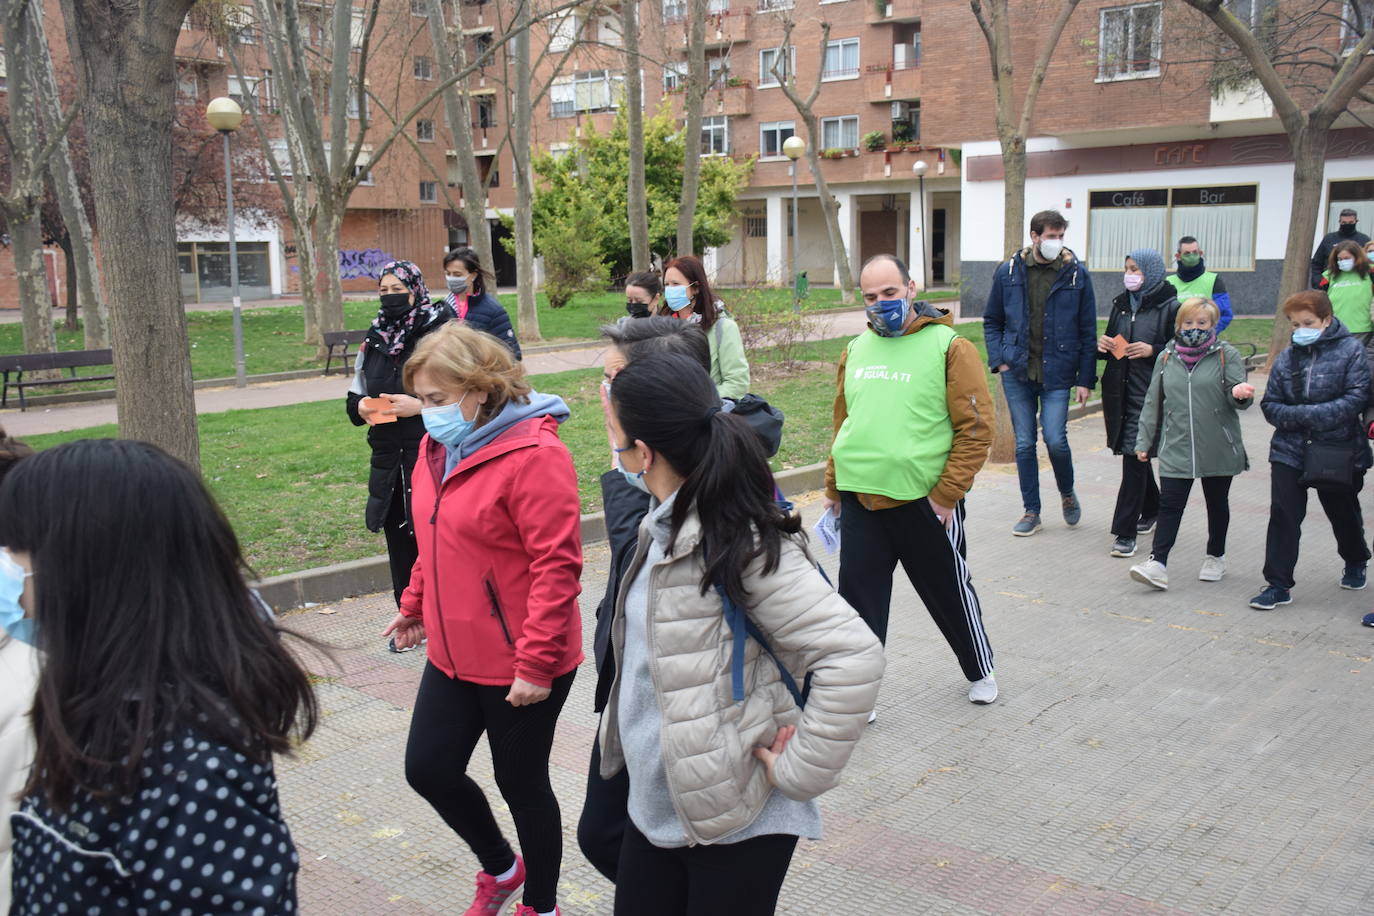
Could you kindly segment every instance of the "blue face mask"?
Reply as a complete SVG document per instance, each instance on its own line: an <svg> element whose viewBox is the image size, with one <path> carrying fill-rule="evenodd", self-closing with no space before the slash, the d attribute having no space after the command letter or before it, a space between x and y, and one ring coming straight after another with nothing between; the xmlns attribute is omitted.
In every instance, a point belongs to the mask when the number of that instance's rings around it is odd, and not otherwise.
<svg viewBox="0 0 1374 916"><path fill-rule="evenodd" d="M887 337L900 336L906 323L910 307L907 299L895 299L891 300L880 300L864 309L870 324L879 335Z"/></svg>
<svg viewBox="0 0 1374 916"><path fill-rule="evenodd" d="M1320 328L1298 328L1293 330L1292 335L1292 341L1294 345L1301 346L1307 346L1312 344L1319 339L1324 329Z"/></svg>
<svg viewBox="0 0 1374 916"><path fill-rule="evenodd" d="M667 306L672 312L679 312L691 306L690 298L687 286L667 286L664 290L664 299Z"/></svg>
<svg viewBox="0 0 1374 916"><path fill-rule="evenodd" d="M32 574L24 570L5 548L0 548L0 626L13 637L31 645L34 643L33 620L25 617L19 599L25 589L25 582Z"/></svg>
<svg viewBox="0 0 1374 916"><path fill-rule="evenodd" d="M623 476L628 484L646 494L650 492L644 479L647 467L639 472L631 472L623 468L618 466L617 468ZM632 450L635 446L630 446L623 448L612 448L616 455L616 462L619 466L619 453Z"/></svg>
<svg viewBox="0 0 1374 916"><path fill-rule="evenodd" d="M421 416L427 431L432 438L449 448L457 448L470 433L475 425L475 420L466 420L460 410L466 395L456 403L439 407L425 408L421 409Z"/></svg>

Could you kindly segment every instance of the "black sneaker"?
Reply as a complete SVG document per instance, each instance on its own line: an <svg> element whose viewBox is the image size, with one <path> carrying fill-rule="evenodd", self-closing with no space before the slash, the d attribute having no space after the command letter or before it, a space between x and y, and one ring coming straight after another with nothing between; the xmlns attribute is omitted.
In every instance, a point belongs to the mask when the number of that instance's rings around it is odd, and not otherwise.
<svg viewBox="0 0 1374 916"><path fill-rule="evenodd" d="M1140 519L1137 524L1136 528L1138 535L1142 535L1150 533L1154 528L1156 523L1156 519L1153 518L1149 519Z"/></svg>
<svg viewBox="0 0 1374 916"><path fill-rule="evenodd" d="M1344 570L1343 576L1340 582L1340 587L1349 590L1361 590L1365 588L1367 583L1366 566L1353 566L1347 565Z"/></svg>
<svg viewBox="0 0 1374 916"><path fill-rule="evenodd" d="M1125 558L1133 556L1136 552L1136 539L1117 537L1114 543L1110 553L1112 557Z"/></svg>
<svg viewBox="0 0 1374 916"><path fill-rule="evenodd" d="M1269 584L1261 593L1250 600L1249 607L1259 610L1272 610L1281 605L1291 604L1291 595L1289 591Z"/></svg>

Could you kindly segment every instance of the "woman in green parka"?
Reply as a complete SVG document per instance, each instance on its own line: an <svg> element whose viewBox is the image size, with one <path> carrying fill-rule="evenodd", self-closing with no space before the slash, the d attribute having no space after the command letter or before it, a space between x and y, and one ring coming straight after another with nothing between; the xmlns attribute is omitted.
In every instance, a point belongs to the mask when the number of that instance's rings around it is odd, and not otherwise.
<svg viewBox="0 0 1374 916"><path fill-rule="evenodd" d="M1167 563L1194 480L1201 479L1208 515L1208 549L1197 578L1204 581L1220 581L1225 571L1224 555L1229 518L1228 494L1232 478L1249 467L1242 439L1238 411L1251 405L1255 388L1246 382L1246 366L1235 347L1217 339L1218 306L1208 298L1186 299L1177 312L1175 337L1158 356L1139 421L1135 451L1141 462L1158 455L1160 478L1160 509L1150 558L1130 569L1131 578L1162 590L1168 587Z"/></svg>

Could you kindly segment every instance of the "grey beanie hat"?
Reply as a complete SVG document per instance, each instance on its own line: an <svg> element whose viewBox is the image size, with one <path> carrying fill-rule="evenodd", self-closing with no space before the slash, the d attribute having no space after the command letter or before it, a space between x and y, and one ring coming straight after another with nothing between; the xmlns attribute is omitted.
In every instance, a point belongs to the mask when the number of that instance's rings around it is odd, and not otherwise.
<svg viewBox="0 0 1374 916"><path fill-rule="evenodd" d="M1130 252L1129 256L1138 265L1144 276L1144 281L1141 289L1141 293L1149 293L1156 289L1166 279L1166 270L1163 258L1157 251L1151 248L1140 248Z"/></svg>

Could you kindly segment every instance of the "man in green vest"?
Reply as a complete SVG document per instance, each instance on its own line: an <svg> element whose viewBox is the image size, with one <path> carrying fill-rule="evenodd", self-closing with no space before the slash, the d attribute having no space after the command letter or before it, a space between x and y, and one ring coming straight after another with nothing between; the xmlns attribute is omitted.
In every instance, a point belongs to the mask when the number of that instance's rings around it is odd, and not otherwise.
<svg viewBox="0 0 1374 916"><path fill-rule="evenodd" d="M1183 236L1179 240L1175 257L1178 265L1177 272L1167 277L1168 282L1174 286L1178 300L1182 302L1191 297L1202 297L1214 301L1220 313L1220 318L1216 326L1217 333L1223 331L1233 318L1231 303L1224 283L1219 275L1206 269L1204 261L1204 254L1197 239L1191 236Z"/></svg>
<svg viewBox="0 0 1374 916"><path fill-rule="evenodd" d="M838 515L840 536L839 591L885 644L894 570L900 562L921 599L949 643L971 685L968 696L973 703L990 704L997 698L992 652L966 561L964 497L986 460L993 437L992 404L979 351L970 341L955 334L949 312L916 300L916 287L904 263L893 255L877 255L866 261L859 279L870 327L851 342L839 363L834 412L835 433L826 472L826 509Z"/></svg>

